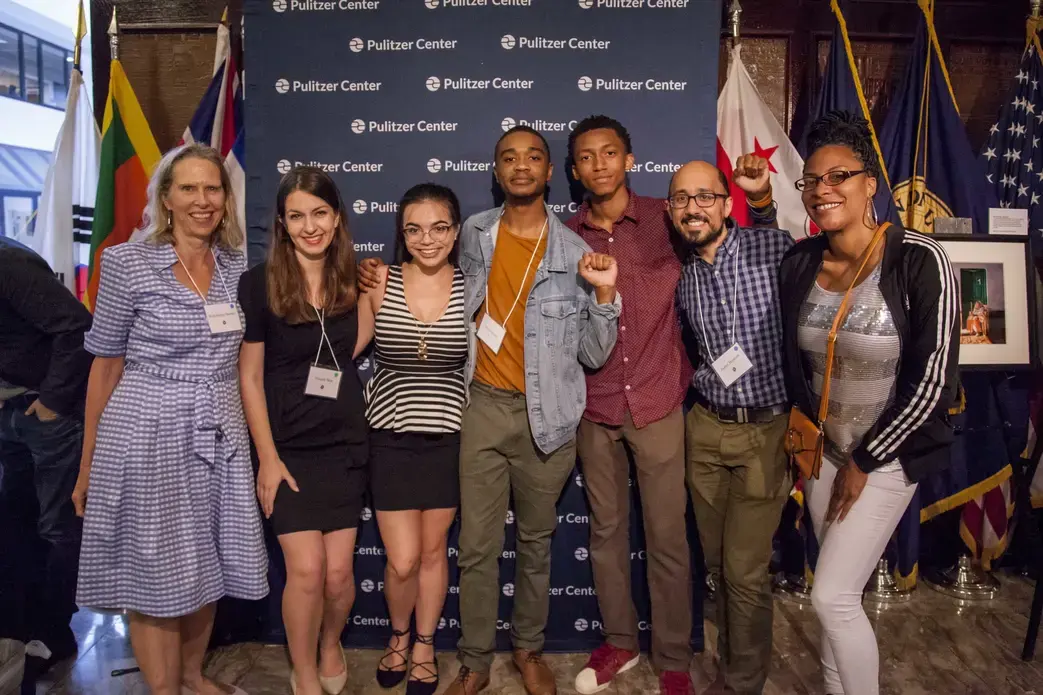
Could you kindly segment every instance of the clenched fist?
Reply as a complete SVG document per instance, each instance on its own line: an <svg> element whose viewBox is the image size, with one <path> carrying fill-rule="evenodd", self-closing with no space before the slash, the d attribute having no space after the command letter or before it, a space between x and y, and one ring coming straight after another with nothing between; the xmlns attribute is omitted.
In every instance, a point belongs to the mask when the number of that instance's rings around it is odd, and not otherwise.
<svg viewBox="0 0 1043 695"><path fill-rule="evenodd" d="M618 269L615 259L607 254L591 253L585 253L579 261L578 270L580 276L595 288L598 302L603 303L609 303L615 299L615 291Z"/></svg>
<svg viewBox="0 0 1043 695"><path fill-rule="evenodd" d="M745 192L748 198L754 200L761 200L771 191L770 170L770 165L767 159L753 154L745 154L737 158L734 170L733 179L736 185Z"/></svg>

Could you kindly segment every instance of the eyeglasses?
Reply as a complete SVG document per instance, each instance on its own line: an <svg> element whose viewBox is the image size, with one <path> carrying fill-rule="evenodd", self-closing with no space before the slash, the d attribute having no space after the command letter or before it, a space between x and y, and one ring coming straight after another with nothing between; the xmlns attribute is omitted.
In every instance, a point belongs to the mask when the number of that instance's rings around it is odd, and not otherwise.
<svg viewBox="0 0 1043 695"><path fill-rule="evenodd" d="M698 207L703 208L710 208L715 204L718 198L722 199L726 199L731 196L727 194L719 194L711 192L702 192L692 195L685 192L678 192L669 196L668 200L671 208L678 209L686 208L689 204L690 200L694 199Z"/></svg>
<svg viewBox="0 0 1043 695"><path fill-rule="evenodd" d="M431 240L438 242L442 242L447 240L453 230L454 226L441 224L433 227L425 231L419 227L407 227L402 231L408 241L419 241L426 235L430 236Z"/></svg>
<svg viewBox="0 0 1043 695"><path fill-rule="evenodd" d="M819 176L806 176L797 180L794 184L797 190L802 192L809 189L813 189L820 181L828 186L833 187L838 186L854 176L865 173L865 170L851 171L841 171L831 171Z"/></svg>

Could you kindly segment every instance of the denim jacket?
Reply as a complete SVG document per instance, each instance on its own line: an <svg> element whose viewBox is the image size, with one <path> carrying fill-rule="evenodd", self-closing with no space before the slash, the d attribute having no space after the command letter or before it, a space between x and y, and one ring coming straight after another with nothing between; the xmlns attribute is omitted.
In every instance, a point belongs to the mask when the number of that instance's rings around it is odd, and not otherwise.
<svg viewBox="0 0 1043 695"><path fill-rule="evenodd" d="M596 370L605 363L616 343L621 300L618 293L613 303L598 305L592 287L578 275L578 260L591 249L547 208L548 223L546 252L536 271L532 288L525 304L524 362L528 418L533 438L541 451L548 454L573 439L586 404L585 376L581 364ZM460 238L460 266L465 278L465 314L468 325L468 357L464 383L469 387L474 376L477 354L476 315L484 301L502 207L473 215L464 222Z"/></svg>

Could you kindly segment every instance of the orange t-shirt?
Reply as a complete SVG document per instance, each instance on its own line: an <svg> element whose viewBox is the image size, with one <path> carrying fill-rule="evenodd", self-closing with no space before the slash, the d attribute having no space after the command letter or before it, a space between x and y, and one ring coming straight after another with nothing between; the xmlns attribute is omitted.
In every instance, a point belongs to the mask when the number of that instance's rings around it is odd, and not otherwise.
<svg viewBox="0 0 1043 695"><path fill-rule="evenodd" d="M524 320L526 304L534 282L536 271L546 250L547 234L542 239L517 237L500 221L489 278L487 299L477 317L478 327L487 312L507 330L498 353L494 353L482 340L478 339L478 351L474 378L494 388L525 393L524 354ZM508 321L504 323L520 290L520 297Z"/></svg>

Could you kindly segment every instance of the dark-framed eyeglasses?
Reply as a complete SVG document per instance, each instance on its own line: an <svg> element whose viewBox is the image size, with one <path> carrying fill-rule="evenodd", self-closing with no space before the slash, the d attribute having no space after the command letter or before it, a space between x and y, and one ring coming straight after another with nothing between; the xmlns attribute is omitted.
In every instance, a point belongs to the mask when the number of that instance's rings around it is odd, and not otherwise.
<svg viewBox="0 0 1043 695"><path fill-rule="evenodd" d="M694 199L698 207L703 208L710 208L716 203L717 199L726 199L731 196L728 194L721 194L704 191L691 195L682 191L670 195L668 201L671 208L678 209L686 208L689 204L690 200Z"/></svg>
<svg viewBox="0 0 1043 695"><path fill-rule="evenodd" d="M802 192L809 189L813 189L820 181L831 187L839 186L849 179L857 175L864 174L866 170L849 171L839 170L828 172L820 176L806 176L799 179L794 183L797 190Z"/></svg>
<svg viewBox="0 0 1043 695"><path fill-rule="evenodd" d="M446 241L455 227L452 225L447 225L442 224L431 227L428 231L418 227L411 226L404 228L403 233L406 238L411 241L420 241L426 233L433 241L441 242Z"/></svg>

